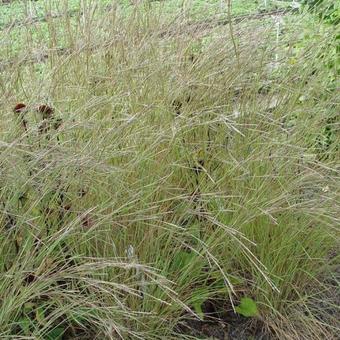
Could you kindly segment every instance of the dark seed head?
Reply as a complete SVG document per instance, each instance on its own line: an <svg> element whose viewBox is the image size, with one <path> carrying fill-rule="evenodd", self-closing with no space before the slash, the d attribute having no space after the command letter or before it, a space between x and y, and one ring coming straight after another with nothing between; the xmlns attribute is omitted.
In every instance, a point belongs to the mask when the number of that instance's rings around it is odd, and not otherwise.
<svg viewBox="0 0 340 340"><path fill-rule="evenodd" d="M46 119L51 118L54 112L54 109L47 105L41 105L38 107L38 111L42 114L43 119Z"/></svg>
<svg viewBox="0 0 340 340"><path fill-rule="evenodd" d="M18 103L18 105L17 103L13 109L13 112L17 113L21 113L26 109L26 105L22 103Z"/></svg>

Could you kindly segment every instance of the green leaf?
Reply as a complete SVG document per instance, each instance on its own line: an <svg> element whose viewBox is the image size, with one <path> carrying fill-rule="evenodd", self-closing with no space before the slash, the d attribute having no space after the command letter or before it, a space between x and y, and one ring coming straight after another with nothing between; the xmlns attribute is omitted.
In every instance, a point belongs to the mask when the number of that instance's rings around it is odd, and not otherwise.
<svg viewBox="0 0 340 340"><path fill-rule="evenodd" d="M204 314L202 310L202 306L201 308L202 304L201 301L199 301L195 303L194 302L193 307L195 312L203 321L204 317Z"/></svg>
<svg viewBox="0 0 340 340"><path fill-rule="evenodd" d="M241 301L240 305L235 308L236 312L246 317L253 317L258 315L258 311L256 303L253 299L246 297L242 298L241 297Z"/></svg>
<svg viewBox="0 0 340 340"><path fill-rule="evenodd" d="M35 308L35 304L31 302L28 302L24 304L24 310L27 314L28 313L34 309Z"/></svg>
<svg viewBox="0 0 340 340"><path fill-rule="evenodd" d="M61 340L63 335L65 331L66 330L62 327L57 327L55 328L46 334L46 339L49 340Z"/></svg>
<svg viewBox="0 0 340 340"><path fill-rule="evenodd" d="M180 270L184 269L193 261L196 256L196 254L192 252L180 251L178 252L177 252L174 258L173 266L175 270Z"/></svg>
<svg viewBox="0 0 340 340"><path fill-rule="evenodd" d="M22 317L18 322L18 324L24 333L25 335L29 335L30 333L31 320L26 316L24 317Z"/></svg>
<svg viewBox="0 0 340 340"><path fill-rule="evenodd" d="M40 307L36 309L36 320L37 320L39 324L43 325L45 322L45 316L44 309L41 307Z"/></svg>

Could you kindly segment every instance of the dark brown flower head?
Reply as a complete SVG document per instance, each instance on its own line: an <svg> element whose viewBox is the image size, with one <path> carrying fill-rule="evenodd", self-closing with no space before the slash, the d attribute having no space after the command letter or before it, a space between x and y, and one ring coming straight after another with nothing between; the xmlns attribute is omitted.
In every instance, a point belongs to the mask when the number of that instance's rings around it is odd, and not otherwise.
<svg viewBox="0 0 340 340"><path fill-rule="evenodd" d="M13 112L16 113L21 113L26 109L26 105L22 103L18 103L18 105L17 103L13 109Z"/></svg>
<svg viewBox="0 0 340 340"><path fill-rule="evenodd" d="M51 118L54 112L54 109L47 105L41 105L38 107L38 111L42 114L43 119L46 119Z"/></svg>

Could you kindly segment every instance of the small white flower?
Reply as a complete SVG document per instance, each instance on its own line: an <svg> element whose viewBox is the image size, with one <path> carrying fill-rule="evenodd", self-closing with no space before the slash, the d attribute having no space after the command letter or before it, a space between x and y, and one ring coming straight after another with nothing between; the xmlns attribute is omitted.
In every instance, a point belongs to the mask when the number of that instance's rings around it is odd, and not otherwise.
<svg viewBox="0 0 340 340"><path fill-rule="evenodd" d="M328 185L323 188L322 189L323 192L326 193L329 191L329 186Z"/></svg>

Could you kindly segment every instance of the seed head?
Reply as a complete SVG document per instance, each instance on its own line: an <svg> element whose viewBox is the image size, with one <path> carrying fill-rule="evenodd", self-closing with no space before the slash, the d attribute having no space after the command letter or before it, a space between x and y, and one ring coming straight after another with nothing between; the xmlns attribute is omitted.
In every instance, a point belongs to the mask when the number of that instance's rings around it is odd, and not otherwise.
<svg viewBox="0 0 340 340"><path fill-rule="evenodd" d="M54 109L47 105L43 105L45 104L38 106L38 113L39 111L42 115L42 118L45 119L51 118L54 112Z"/></svg>
<svg viewBox="0 0 340 340"><path fill-rule="evenodd" d="M13 112L16 113L21 113L26 109L26 105L22 103L18 103L18 105L17 103L13 109Z"/></svg>

